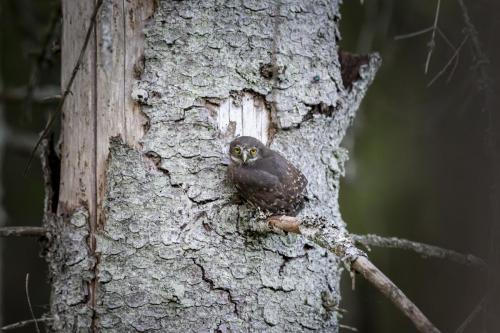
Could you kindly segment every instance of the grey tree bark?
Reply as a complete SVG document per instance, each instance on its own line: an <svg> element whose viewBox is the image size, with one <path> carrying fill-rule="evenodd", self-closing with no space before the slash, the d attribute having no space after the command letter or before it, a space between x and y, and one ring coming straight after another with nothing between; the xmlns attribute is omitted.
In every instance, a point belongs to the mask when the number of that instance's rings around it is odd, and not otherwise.
<svg viewBox="0 0 500 333"><path fill-rule="evenodd" d="M234 190L225 178L228 142L236 135L254 135L288 157L309 178L308 201L302 215L321 216L335 225L340 234L347 232L338 207L339 180L347 154L339 145L379 64L378 57L339 56L339 1L281 0L267 1L128 1L106 0L100 9L93 34L63 110L60 183L54 170L46 167L47 191L45 223L50 232L47 254L52 283L51 310L53 331L160 332L335 332L338 328L336 309L340 302L339 281L342 268L340 259L297 235L270 235L254 228L258 216L253 209L232 200ZM63 5L63 88L70 78L94 8L91 2L64 0Z"/></svg>

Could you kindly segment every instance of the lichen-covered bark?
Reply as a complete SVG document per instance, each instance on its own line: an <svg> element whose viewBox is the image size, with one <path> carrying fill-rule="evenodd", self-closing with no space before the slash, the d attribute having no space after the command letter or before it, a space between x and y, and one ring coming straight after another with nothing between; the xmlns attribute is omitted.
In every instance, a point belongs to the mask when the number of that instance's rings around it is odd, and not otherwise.
<svg viewBox="0 0 500 333"><path fill-rule="evenodd" d="M146 33L145 66L141 79L132 95L142 106L142 110L149 119L149 128L142 140L140 149L126 144L119 138L111 138L104 202L100 203L103 224L96 234L95 301L92 324L95 329L108 332L149 331L174 332L301 332L306 331L335 332L338 328L335 308L339 302L340 262L335 256L298 236L262 234L254 229L255 211L232 202L234 191L225 178L228 137L219 131L218 107L228 99L246 92L265 101L274 126L268 135L271 147L281 152L304 172L309 181L307 206L301 214L320 216L334 224L341 233L346 231L338 207L338 186L347 152L338 146L378 66L378 58L373 55L361 69L358 80L346 89L342 82L337 43L339 14L338 1L206 1L160 1ZM78 235L83 230L73 223L70 230L61 230ZM71 307L54 311L78 313L80 307ZM62 280L72 281L73 276L63 275ZM55 327L71 327L70 321ZM89 265L79 268L86 273ZM60 272L57 265L51 270Z"/></svg>
<svg viewBox="0 0 500 333"><path fill-rule="evenodd" d="M88 221L88 212L82 208L74 213L70 218L57 217L52 214L48 213L46 224L50 235L49 244L46 250L46 259L49 264L51 291L50 313L54 320L50 322L52 329L57 332L86 331L91 325L93 313L88 305L89 295L87 286L94 277L95 258L91 254L87 244L89 234Z"/></svg>

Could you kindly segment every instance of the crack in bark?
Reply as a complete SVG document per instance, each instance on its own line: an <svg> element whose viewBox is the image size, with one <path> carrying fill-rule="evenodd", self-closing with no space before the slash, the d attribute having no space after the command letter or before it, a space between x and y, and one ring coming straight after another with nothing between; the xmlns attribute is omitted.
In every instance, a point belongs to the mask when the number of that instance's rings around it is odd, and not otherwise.
<svg viewBox="0 0 500 333"><path fill-rule="evenodd" d="M59 201L60 179L61 161L56 151L54 143L54 139L53 135L48 138L42 140L41 145L42 147L40 155L42 170L45 186L45 211L56 214Z"/></svg>
<svg viewBox="0 0 500 333"><path fill-rule="evenodd" d="M262 286L257 289L260 290L265 289L270 290L274 292L279 292L290 293L294 291L294 289L290 290L286 290L282 287L264 286Z"/></svg>
<svg viewBox="0 0 500 333"><path fill-rule="evenodd" d="M333 114L340 109L340 102L335 105L328 105L324 103L314 104L302 103L306 106L310 108L306 115L303 116L302 121L303 122L313 119L315 114L319 114L324 115L327 117L332 117Z"/></svg>
<svg viewBox="0 0 500 333"><path fill-rule="evenodd" d="M230 289L218 286L216 286L214 280L208 277L205 269L203 265L197 262L195 258L191 258L193 262L196 266L200 268L202 275L202 280L206 282L210 287L210 289L215 290L222 291L228 294L228 301L234 306L234 310L233 311L238 318L239 314L238 303L233 297L232 293Z"/></svg>
<svg viewBox="0 0 500 333"><path fill-rule="evenodd" d="M295 257L285 256L287 255L280 254L283 259L283 260L278 270L278 272L280 276L282 275L287 264L294 260L301 259L299 258L304 258L308 255L307 254L303 254Z"/></svg>

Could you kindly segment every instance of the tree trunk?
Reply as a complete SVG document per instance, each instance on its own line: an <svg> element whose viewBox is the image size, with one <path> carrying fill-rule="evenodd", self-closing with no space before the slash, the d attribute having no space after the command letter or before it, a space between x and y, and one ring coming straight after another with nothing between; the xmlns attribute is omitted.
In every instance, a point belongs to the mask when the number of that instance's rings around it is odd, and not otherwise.
<svg viewBox="0 0 500 333"><path fill-rule="evenodd" d="M307 203L301 214L322 216L337 226L340 233L347 232L338 208L338 188L346 153L339 145L377 68L378 57L338 56L338 1L173 1L105 0L98 13L96 24L79 71L63 109L60 189L53 176L46 203L46 223L52 234L47 252L52 285L51 312L55 331L96 331L229 332L264 331L268 332L337 331L336 309L339 303L340 259L296 235L266 235L255 229L256 211L231 199L235 190L225 179L228 143L237 135L253 135L281 152L304 172L309 181ZM93 2L64 0L62 87L70 79L94 11Z"/></svg>

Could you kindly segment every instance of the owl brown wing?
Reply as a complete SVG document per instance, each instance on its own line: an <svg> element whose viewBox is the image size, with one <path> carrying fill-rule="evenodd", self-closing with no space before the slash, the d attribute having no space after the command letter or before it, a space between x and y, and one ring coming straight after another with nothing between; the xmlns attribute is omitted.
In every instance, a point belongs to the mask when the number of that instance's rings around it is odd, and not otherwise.
<svg viewBox="0 0 500 333"><path fill-rule="evenodd" d="M303 188L299 190L296 185L291 188L281 181L279 177L267 170L275 170L272 168L268 169L264 166L255 164L250 167L235 166L229 167L229 176L243 198L264 210L279 214L291 214L295 213L302 202L302 196ZM289 177L284 177L283 180L285 180ZM297 188L297 190L292 189Z"/></svg>
<svg viewBox="0 0 500 333"><path fill-rule="evenodd" d="M278 177L280 185L278 190L280 194L273 197L275 203L270 211L278 214L295 215L303 206L305 191L307 184L307 180L300 170L298 169L280 154L276 151L271 154L255 162L255 168L268 171L271 174Z"/></svg>
<svg viewBox="0 0 500 333"><path fill-rule="evenodd" d="M239 193L243 198L264 210L274 212L278 209L287 205L286 198L283 194L283 187L278 177L264 170L238 166L233 166L228 169L230 179L234 184Z"/></svg>
<svg viewBox="0 0 500 333"><path fill-rule="evenodd" d="M274 176L278 177L285 190L293 197L303 194L307 185L307 180L300 170L298 169L280 154L275 151L273 155L257 161L255 167L267 171Z"/></svg>

